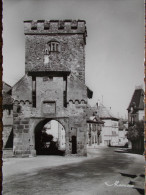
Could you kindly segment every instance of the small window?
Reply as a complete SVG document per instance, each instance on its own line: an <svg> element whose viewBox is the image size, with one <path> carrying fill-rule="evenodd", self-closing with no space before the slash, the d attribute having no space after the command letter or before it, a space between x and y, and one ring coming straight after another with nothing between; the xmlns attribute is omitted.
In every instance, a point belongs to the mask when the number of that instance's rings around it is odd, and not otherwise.
<svg viewBox="0 0 146 195"><path fill-rule="evenodd" d="M55 41L50 41L48 44L49 53L50 52L59 52L60 48L59 42Z"/></svg>
<svg viewBox="0 0 146 195"><path fill-rule="evenodd" d="M60 44L56 44L56 51L58 51L59 45Z"/></svg>
<svg viewBox="0 0 146 195"><path fill-rule="evenodd" d="M21 113L21 106L19 104L17 108L17 113Z"/></svg>
<svg viewBox="0 0 146 195"><path fill-rule="evenodd" d="M54 52L56 48L55 49L55 45L56 44L52 43L53 49Z"/></svg>

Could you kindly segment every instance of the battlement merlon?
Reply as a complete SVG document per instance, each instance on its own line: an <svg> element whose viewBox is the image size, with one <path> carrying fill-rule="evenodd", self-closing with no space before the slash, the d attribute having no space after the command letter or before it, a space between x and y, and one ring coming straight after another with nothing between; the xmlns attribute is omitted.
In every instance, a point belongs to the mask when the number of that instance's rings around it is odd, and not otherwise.
<svg viewBox="0 0 146 195"><path fill-rule="evenodd" d="M83 20L52 20L48 21L44 20L36 20L38 21L32 20L27 20L29 21L24 21L24 34L27 35L39 35L44 34L48 35L57 34L83 34L86 39L87 34L86 29L86 22Z"/></svg>

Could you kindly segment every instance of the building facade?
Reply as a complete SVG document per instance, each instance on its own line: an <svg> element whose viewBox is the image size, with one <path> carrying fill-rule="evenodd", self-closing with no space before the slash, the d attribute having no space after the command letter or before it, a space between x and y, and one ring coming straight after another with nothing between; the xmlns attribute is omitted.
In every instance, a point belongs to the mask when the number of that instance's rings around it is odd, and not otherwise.
<svg viewBox="0 0 146 195"><path fill-rule="evenodd" d="M55 141L57 146L58 146L59 151L60 150L63 150L64 152L66 144L65 141L65 130L63 126L57 121L55 120L51 120L51 121L47 123L44 127L45 130L48 135L52 135L53 137L53 141Z"/></svg>
<svg viewBox="0 0 146 195"><path fill-rule="evenodd" d="M127 131L128 133L128 121L126 120L120 119L119 122L119 146L126 146L127 145L128 147Z"/></svg>
<svg viewBox="0 0 146 195"><path fill-rule="evenodd" d="M97 105L97 113L100 118L104 123L104 125L101 132L101 139L102 137L100 145L105 146L117 146L119 143L119 128L118 124L119 120L118 118L114 117L110 110L104 106L104 105L100 103L101 104Z"/></svg>
<svg viewBox="0 0 146 195"><path fill-rule="evenodd" d="M144 91L141 87L137 87L134 92L129 105L127 109L128 113L128 123L129 125L133 125L137 122L143 120L144 122Z"/></svg>
<svg viewBox="0 0 146 195"><path fill-rule="evenodd" d="M134 92L129 105L127 109L128 113L128 131L127 136L129 141L129 145L132 149L134 151L137 153L143 153L144 151L144 90L140 86L135 88Z"/></svg>
<svg viewBox="0 0 146 195"><path fill-rule="evenodd" d="M102 135L101 137L103 126L104 126L104 122L101 120L100 119L98 116L91 116L87 121L87 147L90 148L95 148L99 146L102 142Z"/></svg>
<svg viewBox="0 0 146 195"><path fill-rule="evenodd" d="M25 45L25 75L12 87L13 109L13 148L15 155L30 155L35 156L38 152L38 146L40 143L41 131L46 123L52 120L56 120L62 125L65 130L65 154L69 155L73 154L78 155L86 155L87 153L86 147L87 131L87 119L86 115L88 98L92 98L92 92L85 84L85 49L87 32L86 31L86 23L82 20L75 21L69 20L60 21L56 20L46 21L38 20L40 21L24 21Z"/></svg>

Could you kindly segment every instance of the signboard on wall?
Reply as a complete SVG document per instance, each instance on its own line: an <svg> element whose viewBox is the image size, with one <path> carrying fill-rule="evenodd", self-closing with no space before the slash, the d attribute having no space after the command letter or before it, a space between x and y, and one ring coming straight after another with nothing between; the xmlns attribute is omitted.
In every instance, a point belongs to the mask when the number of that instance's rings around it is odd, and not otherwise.
<svg viewBox="0 0 146 195"><path fill-rule="evenodd" d="M56 102L52 101L44 101L43 104L43 112L44 114L48 114L52 115L56 114Z"/></svg>

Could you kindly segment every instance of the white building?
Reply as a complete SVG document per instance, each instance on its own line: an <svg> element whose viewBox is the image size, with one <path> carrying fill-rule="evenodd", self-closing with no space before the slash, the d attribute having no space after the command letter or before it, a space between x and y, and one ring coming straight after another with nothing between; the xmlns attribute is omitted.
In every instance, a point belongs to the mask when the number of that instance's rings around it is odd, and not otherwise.
<svg viewBox="0 0 146 195"><path fill-rule="evenodd" d="M59 123L58 124L58 131L59 135L58 144L60 150L65 150L66 143L65 140L65 130L63 126Z"/></svg>
<svg viewBox="0 0 146 195"><path fill-rule="evenodd" d="M65 150L65 130L63 126L57 121L55 120L51 120L51 121L47 123L44 127L46 130L47 134L51 134L53 137L53 141L56 142L57 142L58 148L58 149L63 150Z"/></svg>
<svg viewBox="0 0 146 195"><path fill-rule="evenodd" d="M97 106L97 113L102 121L104 122L104 125L101 132L101 144L99 145L105 146L109 146L109 145L113 146L117 146L119 143L119 129L118 125L119 119L113 116L113 113L112 115L111 110L107 109L104 105L100 103L101 104Z"/></svg>
<svg viewBox="0 0 146 195"><path fill-rule="evenodd" d="M128 122L126 122L122 120L120 120L119 123L119 146L125 146L126 143L128 143L127 135L128 129Z"/></svg>
<svg viewBox="0 0 146 195"><path fill-rule="evenodd" d="M104 124L105 123L101 120L100 119L98 116L91 116L87 121L87 148L96 148L99 144L100 146L101 140L101 136L102 128Z"/></svg>

